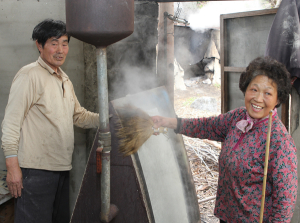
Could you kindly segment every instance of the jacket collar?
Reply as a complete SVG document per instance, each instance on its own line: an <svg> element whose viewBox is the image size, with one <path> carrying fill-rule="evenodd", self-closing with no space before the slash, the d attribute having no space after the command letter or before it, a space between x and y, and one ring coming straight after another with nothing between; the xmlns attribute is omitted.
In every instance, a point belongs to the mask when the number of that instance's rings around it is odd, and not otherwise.
<svg viewBox="0 0 300 223"><path fill-rule="evenodd" d="M255 119L251 118L247 111L246 110L246 114L242 120L237 122L236 125L237 128L239 129L244 133L245 133L252 129L254 126L259 124L268 120L269 115L263 118L259 119ZM273 111L272 117L274 117L277 113L277 109L275 108Z"/></svg>
<svg viewBox="0 0 300 223"><path fill-rule="evenodd" d="M37 61L41 67L42 67L48 71L51 75L56 74L54 75L61 76L63 81L63 82L69 79L69 78L63 71L59 66L58 71L59 72L55 72L48 64L46 64L44 60L39 56L38 60Z"/></svg>

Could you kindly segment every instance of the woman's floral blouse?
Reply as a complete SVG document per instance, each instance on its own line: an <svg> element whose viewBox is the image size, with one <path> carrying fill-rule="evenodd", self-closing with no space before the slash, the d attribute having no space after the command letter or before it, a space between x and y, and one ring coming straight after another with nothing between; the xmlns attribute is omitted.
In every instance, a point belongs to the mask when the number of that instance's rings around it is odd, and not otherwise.
<svg viewBox="0 0 300 223"><path fill-rule="evenodd" d="M268 118L254 125L250 132L244 133L236 127L236 123L246 117L246 108L238 108L227 113L214 117L194 119L179 119L179 133L184 134L188 136L219 141L224 143L223 144L219 159L219 180L216 200L215 215L228 223L242 222L253 223L259 221L264 171L265 149L267 132ZM277 114L273 115L267 181L265 197L264 218L264 222L290 222L294 211L297 194L297 161L296 148L293 140L280 120Z"/></svg>

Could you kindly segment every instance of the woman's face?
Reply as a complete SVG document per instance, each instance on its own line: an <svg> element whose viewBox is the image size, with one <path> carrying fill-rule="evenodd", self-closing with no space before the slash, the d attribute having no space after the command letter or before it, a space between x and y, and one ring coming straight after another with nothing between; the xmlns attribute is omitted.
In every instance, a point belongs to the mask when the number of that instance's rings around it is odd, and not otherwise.
<svg viewBox="0 0 300 223"><path fill-rule="evenodd" d="M278 104L277 91L277 84L271 79L266 76L262 75L258 75L251 81L246 90L245 95L245 105L248 112L251 117L257 119L263 118L267 116L269 114L270 110L274 109L277 104Z"/></svg>

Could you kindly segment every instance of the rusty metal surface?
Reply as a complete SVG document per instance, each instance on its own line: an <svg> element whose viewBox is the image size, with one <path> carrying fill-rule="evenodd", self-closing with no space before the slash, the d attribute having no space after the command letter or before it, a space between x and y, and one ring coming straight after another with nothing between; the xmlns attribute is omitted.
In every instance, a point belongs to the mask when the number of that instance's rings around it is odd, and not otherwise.
<svg viewBox="0 0 300 223"><path fill-rule="evenodd" d="M103 46L101 47L107 46L129 36L134 30L134 0L84 0L86 1L78 0L65 0L66 8L66 22L67 32L72 36L80 40L98 47Z"/></svg>
<svg viewBox="0 0 300 223"><path fill-rule="evenodd" d="M110 114L114 114L110 121L110 125L112 141L111 160L111 203L115 204L118 208L119 212L114 219L112 219L111 223L123 223L127 222L129 223L134 222L149 223L144 203L142 198L140 186L139 186L135 170L132 162L131 157L123 157L117 150L118 142L114 130L114 124L117 119L115 112L110 105ZM84 222L91 223L100 223L101 202L100 195L101 191L100 180L101 175L96 173L96 152L99 131L95 137L84 176L80 191L71 218L71 223L80 223Z"/></svg>

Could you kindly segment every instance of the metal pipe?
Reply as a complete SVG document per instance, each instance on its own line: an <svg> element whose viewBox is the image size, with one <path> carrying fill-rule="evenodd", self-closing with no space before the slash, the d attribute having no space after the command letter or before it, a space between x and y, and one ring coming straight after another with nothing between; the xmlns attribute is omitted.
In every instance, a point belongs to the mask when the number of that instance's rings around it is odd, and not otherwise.
<svg viewBox="0 0 300 223"><path fill-rule="evenodd" d="M108 132L109 126L108 102L108 91L107 70L107 62L106 47L98 47L96 51L97 57L97 72L98 92L99 111L99 115L100 127L99 125L100 132Z"/></svg>
<svg viewBox="0 0 300 223"><path fill-rule="evenodd" d="M102 158L102 164L101 183L101 210L100 217L101 221L105 222L109 222L110 204L110 152L106 153L102 153L101 160Z"/></svg>
<svg viewBox="0 0 300 223"><path fill-rule="evenodd" d="M101 158L102 163L101 184L101 210L100 217L101 221L105 222L109 222L110 206L110 148L111 142L109 128L109 123L108 100L108 92L107 69L107 62L106 47L100 47L96 49L97 57L97 74L98 92L99 114L99 120L100 124L99 129L99 147L103 148Z"/></svg>

